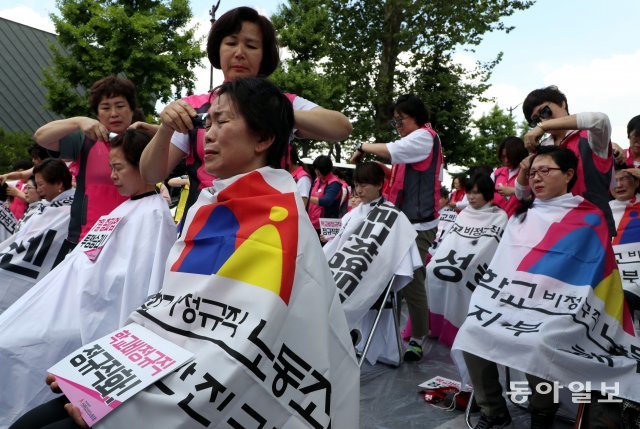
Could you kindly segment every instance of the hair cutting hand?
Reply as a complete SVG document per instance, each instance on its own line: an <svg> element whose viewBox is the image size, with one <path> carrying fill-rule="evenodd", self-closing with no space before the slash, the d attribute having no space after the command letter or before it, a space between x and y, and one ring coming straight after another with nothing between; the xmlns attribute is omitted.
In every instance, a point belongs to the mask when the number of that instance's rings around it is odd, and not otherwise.
<svg viewBox="0 0 640 429"><path fill-rule="evenodd" d="M109 132L103 124L96 120L91 118L85 117L77 117L78 126L84 135L95 141L101 140L107 142L109 141Z"/></svg>
<svg viewBox="0 0 640 429"><path fill-rule="evenodd" d="M523 139L524 141L525 147L529 153L533 153L538 145L540 144L540 138L545 134L545 130L539 125L528 131L525 135Z"/></svg>
<svg viewBox="0 0 640 429"><path fill-rule="evenodd" d="M198 114L191 105L185 101L181 100L176 100L167 105L160 114L162 125L168 127L174 131L177 131L181 133L188 133L189 130L193 129L193 122L192 118Z"/></svg>

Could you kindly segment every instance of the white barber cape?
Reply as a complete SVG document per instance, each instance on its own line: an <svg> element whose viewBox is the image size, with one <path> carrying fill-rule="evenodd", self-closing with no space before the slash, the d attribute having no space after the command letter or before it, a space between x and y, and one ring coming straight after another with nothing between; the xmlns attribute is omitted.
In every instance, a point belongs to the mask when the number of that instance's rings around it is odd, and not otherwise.
<svg viewBox="0 0 640 429"><path fill-rule="evenodd" d="M131 315L130 319L195 354L195 360L134 396L93 427L98 429L147 428L191 429L240 427L289 428L316 427L357 428L359 419L359 372L336 288L294 182L288 172L265 167L253 172L214 182L213 187L202 190L198 200L188 213L181 237L171 249L162 290Z"/></svg>
<svg viewBox="0 0 640 429"><path fill-rule="evenodd" d="M640 341L635 336L632 321L626 305L605 219L600 209L582 197L566 194L544 201L535 200L524 219L514 215L509 220L502 239L489 266L474 278L475 286L466 318L456 337L453 352L465 351L506 366L567 386L573 386L574 391L589 390L589 384L594 391L605 390L612 395L640 401L640 376L637 371L640 360Z"/></svg>
<svg viewBox="0 0 640 429"><path fill-rule="evenodd" d="M380 198L370 203L362 203L342 218L342 226L337 236L325 245L323 249L337 286L350 329L359 328L366 339L372 324L367 315L371 307L383 293L389 282L393 278L392 290L396 292L410 282L414 271L422 264L415 240L417 233L405 215L391 203ZM387 318L385 313L367 356L367 360L373 364L382 356L384 361L397 361L397 348L392 317Z"/></svg>
<svg viewBox="0 0 640 429"><path fill-rule="evenodd" d="M70 217L70 211L75 190L73 188L63 192L50 202L43 202L27 222L23 225L19 231L0 244L0 314L48 273L64 258L64 251L61 252L63 243L67 236Z"/></svg>
<svg viewBox="0 0 640 429"><path fill-rule="evenodd" d="M477 210L469 205L458 214L454 224L442 240L426 267L428 300L432 324L431 329L433 334L438 336L441 342L450 347L453 343L458 330L464 321L469 309L469 304L474 287L474 277L486 267L491 260L503 235L507 220L507 213L499 207L491 204L487 204Z"/></svg>
<svg viewBox="0 0 640 429"><path fill-rule="evenodd" d="M176 238L176 228L166 203L161 196L154 193L123 202L110 213L108 217L121 217L120 222L108 240L95 262L90 261L86 254L77 247L51 272L41 280L0 316L0 382L0 427L5 427L22 413L52 398L53 394L43 382L47 369L76 349L113 331L124 324L129 314L144 302L148 296L158 292L162 284L167 256Z"/></svg>

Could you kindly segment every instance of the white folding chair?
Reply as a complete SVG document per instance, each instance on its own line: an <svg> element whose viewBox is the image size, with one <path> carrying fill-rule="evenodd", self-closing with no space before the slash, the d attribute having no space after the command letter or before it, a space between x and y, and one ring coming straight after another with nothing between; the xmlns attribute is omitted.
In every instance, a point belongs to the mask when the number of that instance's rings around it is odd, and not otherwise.
<svg viewBox="0 0 640 429"><path fill-rule="evenodd" d="M398 350L399 359L397 365L392 365L395 367L399 367L402 363L403 358L401 334L400 330L398 309L396 304L397 298L395 292L392 291L395 275L394 275L387 285L383 293L375 304L371 308L372 311L376 311L376 315L370 331L365 342L363 350L359 355L358 364L360 368L366 357L377 329L383 310L391 310L392 314Z"/></svg>

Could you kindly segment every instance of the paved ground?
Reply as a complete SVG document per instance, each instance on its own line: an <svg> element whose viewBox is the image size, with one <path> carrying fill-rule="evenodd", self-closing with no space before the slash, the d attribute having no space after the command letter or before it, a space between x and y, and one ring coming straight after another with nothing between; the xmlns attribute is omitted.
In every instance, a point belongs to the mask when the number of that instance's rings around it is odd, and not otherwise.
<svg viewBox="0 0 640 429"><path fill-rule="evenodd" d="M361 372L360 429L411 429L415 428L434 429L466 429L464 413L460 411L445 411L425 402L422 395L418 394L418 384L438 375L454 379L458 378L456 369L450 357L448 348L433 341L428 341L425 347L425 357L419 363L409 362L396 369L379 363L372 366L365 363ZM510 411L513 418L512 429L529 429L529 413L510 404ZM574 425L557 420L552 429L569 429ZM475 423L478 417L475 413L471 419Z"/></svg>

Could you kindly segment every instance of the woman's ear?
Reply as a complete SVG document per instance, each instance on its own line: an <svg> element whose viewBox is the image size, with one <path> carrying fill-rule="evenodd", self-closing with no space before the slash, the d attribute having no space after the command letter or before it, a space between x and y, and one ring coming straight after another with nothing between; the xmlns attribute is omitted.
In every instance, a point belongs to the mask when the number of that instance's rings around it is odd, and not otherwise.
<svg viewBox="0 0 640 429"><path fill-rule="evenodd" d="M256 153L263 153L267 151L274 142L275 140L275 136L269 136L271 137L264 138L264 137L256 143L255 149Z"/></svg>
<svg viewBox="0 0 640 429"><path fill-rule="evenodd" d="M571 168L569 168L566 172L565 174L567 175L567 183L569 183L574 176L575 174L575 170Z"/></svg>

